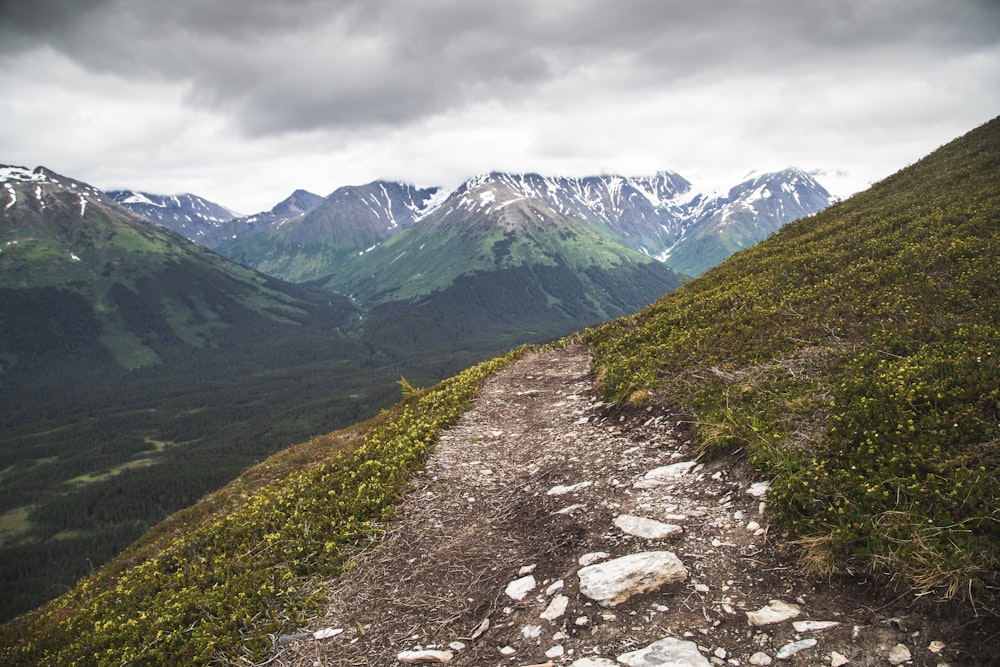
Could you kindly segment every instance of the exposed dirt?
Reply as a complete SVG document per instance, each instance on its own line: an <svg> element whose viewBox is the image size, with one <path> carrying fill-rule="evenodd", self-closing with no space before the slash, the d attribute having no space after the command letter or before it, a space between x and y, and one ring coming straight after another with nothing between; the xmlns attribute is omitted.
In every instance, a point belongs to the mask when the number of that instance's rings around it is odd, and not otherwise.
<svg viewBox="0 0 1000 667"><path fill-rule="evenodd" d="M764 500L747 494L754 481L738 457L699 464L662 487L634 488L648 470L697 458L681 418L660 407L632 412L609 412L593 391L585 348L531 354L487 383L476 406L443 439L380 543L360 555L351 571L330 584L328 614L315 620L308 632L329 628L343 631L324 639L282 640L268 663L299 667L319 665L396 665L400 651L431 648L452 651L451 665L567 665L582 657L614 658L668 636L693 641L714 665L748 665L758 651L773 659L782 645L814 637L818 643L775 665L830 665L832 651L846 657L851 665L889 665L890 648L905 645L912 665L987 665L991 649L971 629L974 620L917 609L911 596L887 598L863 578L816 579L803 575L780 534L770 528ZM688 578L606 610L579 593L579 557L590 552L607 552L611 558L645 550L672 550L688 569ZM751 626L746 615L776 599L801 606L800 620L836 621L840 625L821 631L796 632L791 620L760 627ZM655 542L627 535L613 525L614 517L626 513L681 525L684 532ZM505 594L506 586L529 567L538 585L519 603ZM566 613L552 622L538 617L558 593L570 598ZM589 482L587 486L556 496L553 488Z"/></svg>

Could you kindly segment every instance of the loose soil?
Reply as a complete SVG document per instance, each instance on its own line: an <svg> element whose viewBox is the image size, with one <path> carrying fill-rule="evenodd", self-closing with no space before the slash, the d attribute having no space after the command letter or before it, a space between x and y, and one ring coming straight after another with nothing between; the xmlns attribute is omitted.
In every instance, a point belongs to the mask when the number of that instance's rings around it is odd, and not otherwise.
<svg viewBox="0 0 1000 667"><path fill-rule="evenodd" d="M396 665L399 652L427 648L453 651L452 665L567 665L582 657L611 659L668 636L693 641L714 665L747 665L758 651L773 657L783 645L799 639L816 638L817 644L775 665L829 665L834 650L847 658L850 666L889 665L889 649L900 643L910 651L912 665L980 665L999 655L996 630L965 612L920 603L910 595L890 595L860 574L821 579L804 574L780 530L771 527L765 499L747 493L756 480L738 456L702 462L664 487L635 488L651 468L699 459L683 417L662 406L617 410L603 404L592 386L587 352L582 346L528 355L487 383L474 407L442 439L380 541L358 554L350 571L330 583L327 615L314 620L307 631L331 628L342 631L323 640L282 638L267 663L282 666ZM603 551L614 557L647 550L672 550L688 569L688 578L606 610L578 593L580 556ZM820 632L796 632L791 620L762 627L751 627L746 614L778 599L802 607L798 620L836 621L840 625ZM681 525L684 532L656 542L626 535L613 525L614 517L626 513ZM529 568L539 585L519 603L505 594L506 586ZM538 617L557 593L570 597L566 614L551 622ZM588 483L563 495L550 494L555 487Z"/></svg>

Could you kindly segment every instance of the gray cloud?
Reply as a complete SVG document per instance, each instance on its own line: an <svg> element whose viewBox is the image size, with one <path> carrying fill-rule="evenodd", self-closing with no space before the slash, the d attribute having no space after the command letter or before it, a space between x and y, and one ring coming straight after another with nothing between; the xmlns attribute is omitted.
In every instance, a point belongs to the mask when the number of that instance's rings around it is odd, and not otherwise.
<svg viewBox="0 0 1000 667"><path fill-rule="evenodd" d="M740 77L762 71L789 72L854 64L870 67L922 67L931 59L996 45L1000 31L1000 3L988 1L878 0L863 3L714 1L697 3L659 0L470 2L466 0L341 0L337 2L252 0L207 3L202 0L39 0L30 3L6 1L1 7L0 50L24 49L43 42L93 71L181 82L189 87L188 103L231 115L248 134L382 126L414 121L486 101L524 105L545 84L580 71L590 72L589 85L604 95L627 94L631 87L665 87L692 77Z"/></svg>
<svg viewBox="0 0 1000 667"><path fill-rule="evenodd" d="M42 163L102 187L139 187L171 193L186 188L248 212L269 207L297 186L327 193L337 185L390 177L428 184L450 184L479 171L501 169L584 175L601 171L640 174L666 168L727 185L750 169L796 166L821 170L844 181L844 193L896 169L1000 110L1000 4L994 0L869 0L858 2L751 0L373 0L0 0L0 161Z"/></svg>

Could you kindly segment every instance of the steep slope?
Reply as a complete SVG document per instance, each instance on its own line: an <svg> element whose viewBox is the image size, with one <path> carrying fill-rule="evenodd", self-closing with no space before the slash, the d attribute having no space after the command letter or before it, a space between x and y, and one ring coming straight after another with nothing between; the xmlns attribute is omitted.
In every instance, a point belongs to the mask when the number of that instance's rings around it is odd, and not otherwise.
<svg viewBox="0 0 1000 667"><path fill-rule="evenodd" d="M177 195L160 195L129 190L115 190L105 192L114 201L134 212L158 223L197 243L213 233L216 227L237 216L232 211L220 205L188 193Z"/></svg>
<svg viewBox="0 0 1000 667"><path fill-rule="evenodd" d="M999 536L997 531L1000 313L997 233L1000 222L1000 119L996 119L856 197L790 226L634 315L584 333L595 357L595 376L612 406L612 439L631 427L640 430L641 441L607 458L559 457L566 466L590 466L629 503L638 498L631 484L608 470L631 472L631 456L645 464L676 462L658 445L687 423L703 462L725 450L772 482L767 505L799 541L792 544L828 583L832 572L873 572L923 592L974 597L977 605L949 608L951 618L995 632ZM371 553L412 473L424 467L427 451L473 402L482 381L516 359L516 353L472 369L426 391L404 386L405 400L376 419L280 453L209 499L157 528L127 554L53 604L2 629L3 658L12 665L117 663L171 664L181 654L191 664L265 660L274 645L269 636L301 631L324 602L323 586L361 552ZM748 629L745 616L724 610L739 590L691 587L682 598L625 607L628 628L665 622L678 632L667 611L699 612L707 619L690 634L707 637L734 623L771 653L774 637L791 635L787 628ZM483 520L507 520L525 486L492 484L482 459L461 459L492 502L484 506ZM551 513L552 469L528 470L525 520L561 522L573 513ZM843 629L842 637L862 634L921 641L919 659L934 660L936 637L907 626L900 616L885 619L886 627ZM535 544L540 575L554 576L556 560L589 536L570 527L546 534L551 541ZM498 567L516 567L499 557L481 570L467 568L460 548L434 557L456 556L449 569L430 570L457 577L472 572L468 598L485 600L478 585ZM551 437L560 447L577 442L564 417L579 416L580 392L572 381L549 409L565 423ZM711 478L725 495L706 497L706 512L745 503L743 486L727 481L728 466L718 466ZM496 613L491 626L518 643L531 637L506 619L539 602L533 596ZM787 591L802 590L807 610L826 604L822 593L800 587L805 575L788 566ZM497 399L527 405L542 393L538 387L497 394ZM451 493L444 480L429 476L421 495L429 499ZM617 619L585 609L595 638ZM727 535L706 539L694 555L730 549ZM489 443L508 427L474 431L472 444ZM758 551L753 545L732 567L754 567ZM788 664L814 664L829 658L809 651ZM344 631L345 641L365 635L363 626ZM461 524L476 548L476 524ZM780 542L783 531L775 524L764 534ZM461 496L462 503L482 502L479 491ZM411 628L399 625L392 633L409 641ZM661 500L642 509L673 510ZM730 579L757 583L741 571ZM614 645L635 648L627 635ZM494 606L504 592L490 588ZM633 543L620 536L615 547Z"/></svg>
<svg viewBox="0 0 1000 667"><path fill-rule="evenodd" d="M781 172L765 174L735 186L724 196L695 201L687 214L691 221L685 228L681 238L658 256L674 270L687 275L696 276L718 264L737 251L754 245L790 222L821 211L832 203L833 198L815 179L798 169L788 169Z"/></svg>
<svg viewBox="0 0 1000 667"><path fill-rule="evenodd" d="M234 260L273 276L294 282L304 282L320 278L338 269L347 259L384 240L411 224L437 190L436 188L422 189L401 183L377 181L363 186L351 186L339 188L300 217L284 218L272 223L264 230L252 235L240 235L232 242L218 243L217 251Z"/></svg>
<svg viewBox="0 0 1000 667"><path fill-rule="evenodd" d="M827 573L849 569L875 572L920 595L972 599L979 610L995 614L1000 570L1000 449L1000 245L1000 119L993 120L868 190L813 217L788 225L772 238L739 254L644 312L591 333L587 338L597 351L596 366L608 396L618 400L661 400L686 406L705 450L743 450L755 466L776 479L770 503L797 537L810 566Z"/></svg>

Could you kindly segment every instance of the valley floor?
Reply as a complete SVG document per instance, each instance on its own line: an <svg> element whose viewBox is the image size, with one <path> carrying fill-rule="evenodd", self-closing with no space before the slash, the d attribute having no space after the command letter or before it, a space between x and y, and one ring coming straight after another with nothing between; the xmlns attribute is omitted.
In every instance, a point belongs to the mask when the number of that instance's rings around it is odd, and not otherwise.
<svg viewBox="0 0 1000 667"><path fill-rule="evenodd" d="M631 413L608 411L592 389L587 351L579 347L528 355L487 383L476 405L443 439L380 542L359 554L351 571L329 584L329 611L300 634L281 638L267 664L295 667L400 664L398 658L446 660L452 665L649 665L664 664L665 654L640 650L668 636L680 640L657 645L688 654L689 665L838 665L971 665L988 663L989 648L973 633L974 620L914 605L913 596L885 597L861 576L818 580L800 571L779 530L769 527L765 485L752 478L738 457L701 463L678 417L655 408ZM603 552L603 563L625 555L653 551L672 551L684 566L686 577L606 608L581 592L581 556ZM682 529L658 540L634 536L622 515L655 520ZM753 626L749 616L774 600L795 617ZM824 630L807 621L835 622Z"/></svg>

